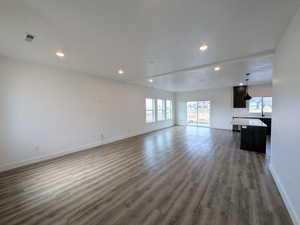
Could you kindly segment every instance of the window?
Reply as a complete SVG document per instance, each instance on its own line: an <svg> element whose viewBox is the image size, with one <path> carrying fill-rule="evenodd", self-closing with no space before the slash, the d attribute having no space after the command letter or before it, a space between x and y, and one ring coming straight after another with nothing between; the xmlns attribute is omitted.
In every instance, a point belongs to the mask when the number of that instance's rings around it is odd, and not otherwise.
<svg viewBox="0 0 300 225"><path fill-rule="evenodd" d="M266 113L272 113L272 97L263 97L263 112Z"/></svg>
<svg viewBox="0 0 300 225"><path fill-rule="evenodd" d="M165 100L159 99L157 99L157 119L158 121L162 121L165 120Z"/></svg>
<svg viewBox="0 0 300 225"><path fill-rule="evenodd" d="M252 98L249 102L249 112L252 113L272 113L272 97L252 97Z"/></svg>
<svg viewBox="0 0 300 225"><path fill-rule="evenodd" d="M252 113L261 113L262 111L262 97L252 97L249 102L249 112Z"/></svg>
<svg viewBox="0 0 300 225"><path fill-rule="evenodd" d="M190 102L187 102L187 123L190 125L198 125L209 126L210 120L210 101L194 101Z"/></svg>
<svg viewBox="0 0 300 225"><path fill-rule="evenodd" d="M194 102L187 102L187 121L190 125L191 124L197 123L198 119L197 118L197 103L196 101Z"/></svg>
<svg viewBox="0 0 300 225"><path fill-rule="evenodd" d="M155 122L155 100L151 98L146 98L145 100L146 116L146 120L145 118L146 123L150 123Z"/></svg>
<svg viewBox="0 0 300 225"><path fill-rule="evenodd" d="M166 119L168 120L172 120L172 112L173 114L172 109L172 101L170 100L166 100Z"/></svg>

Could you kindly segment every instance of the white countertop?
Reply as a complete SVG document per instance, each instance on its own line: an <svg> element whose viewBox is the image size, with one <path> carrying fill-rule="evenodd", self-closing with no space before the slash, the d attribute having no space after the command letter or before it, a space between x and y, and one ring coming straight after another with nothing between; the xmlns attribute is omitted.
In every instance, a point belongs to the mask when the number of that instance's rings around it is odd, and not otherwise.
<svg viewBox="0 0 300 225"><path fill-rule="evenodd" d="M236 118L232 120L232 124L234 125L249 126L265 127L267 127L267 125L260 120L258 119L238 119Z"/></svg>
<svg viewBox="0 0 300 225"><path fill-rule="evenodd" d="M268 115L269 116L257 116L253 115L255 116L233 116L233 118L238 118L245 119L243 118L248 119L248 118L251 119L257 119L255 118L260 119L264 119L264 118L268 119L272 119L272 117Z"/></svg>

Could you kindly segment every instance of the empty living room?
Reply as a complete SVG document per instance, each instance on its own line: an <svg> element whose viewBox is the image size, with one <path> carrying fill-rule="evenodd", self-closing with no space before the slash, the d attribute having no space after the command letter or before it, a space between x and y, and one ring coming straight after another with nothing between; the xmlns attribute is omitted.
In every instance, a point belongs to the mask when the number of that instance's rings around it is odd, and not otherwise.
<svg viewBox="0 0 300 225"><path fill-rule="evenodd" d="M300 88L300 0L102 0L0 0L0 225L300 225L300 134L297 130L300 126Z"/></svg>

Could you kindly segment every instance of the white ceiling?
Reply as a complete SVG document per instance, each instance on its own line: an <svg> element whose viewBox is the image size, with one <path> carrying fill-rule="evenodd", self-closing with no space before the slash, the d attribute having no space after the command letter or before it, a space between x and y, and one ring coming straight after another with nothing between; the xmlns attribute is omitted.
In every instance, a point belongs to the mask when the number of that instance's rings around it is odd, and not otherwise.
<svg viewBox="0 0 300 225"><path fill-rule="evenodd" d="M151 84L147 81L141 81L137 82L137 83L162 89L175 92L192 91L201 89L205 89L237 86L241 83L246 84L245 80L247 76L245 74L249 72L252 73L248 76L249 80L248 84L251 85L268 84L272 82L272 64L273 56L265 56L226 64L222 66L220 72L215 72L212 67L209 67L197 70L197 69L187 72L173 73L155 78L153 83Z"/></svg>
<svg viewBox="0 0 300 225"><path fill-rule="evenodd" d="M152 84L145 82L147 78L185 68L204 65L274 49L289 21L300 6L300 0L160 0L52 0L0 0L0 54L29 61L45 64L55 65L59 67L124 81L153 86L157 88L173 91L184 91L207 88L229 86L235 85L242 81L245 72L253 72L251 77L253 84L270 82L272 75L272 56L266 56L222 65L222 70L216 74L211 68L204 68L192 72L172 73L154 79ZM34 33L38 37L31 43L24 42L25 32ZM57 58L54 53L58 50L63 50L67 56L62 60ZM203 43L207 43L210 48L204 53L199 52L199 46ZM125 71L124 75L116 74L119 67Z"/></svg>

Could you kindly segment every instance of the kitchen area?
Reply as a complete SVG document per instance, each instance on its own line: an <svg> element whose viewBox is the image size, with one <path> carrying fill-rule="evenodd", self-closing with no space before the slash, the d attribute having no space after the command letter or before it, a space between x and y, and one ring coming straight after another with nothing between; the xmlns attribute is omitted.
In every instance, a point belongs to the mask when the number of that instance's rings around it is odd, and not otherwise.
<svg viewBox="0 0 300 225"><path fill-rule="evenodd" d="M241 141L240 148L243 150L253 151L262 153L266 153L267 139L271 136L272 118L272 85L254 86L242 85L233 87L233 105L232 128L233 132L240 132Z"/></svg>

